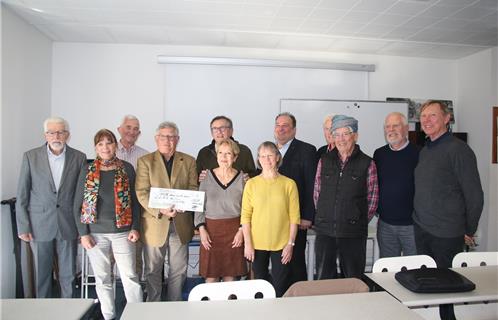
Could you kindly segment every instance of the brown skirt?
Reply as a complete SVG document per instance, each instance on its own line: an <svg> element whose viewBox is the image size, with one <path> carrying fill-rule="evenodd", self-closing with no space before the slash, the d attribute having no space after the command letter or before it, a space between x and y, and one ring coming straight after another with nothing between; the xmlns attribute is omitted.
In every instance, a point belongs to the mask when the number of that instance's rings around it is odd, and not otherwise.
<svg viewBox="0 0 498 320"><path fill-rule="evenodd" d="M212 241L210 250L205 250L201 242L200 247L200 275L205 278L233 277L240 276L247 274L247 268L246 261L244 257L244 246L236 248L232 248L232 242L235 235L238 231L240 224L240 218L221 219L210 219L206 218L206 228Z"/></svg>

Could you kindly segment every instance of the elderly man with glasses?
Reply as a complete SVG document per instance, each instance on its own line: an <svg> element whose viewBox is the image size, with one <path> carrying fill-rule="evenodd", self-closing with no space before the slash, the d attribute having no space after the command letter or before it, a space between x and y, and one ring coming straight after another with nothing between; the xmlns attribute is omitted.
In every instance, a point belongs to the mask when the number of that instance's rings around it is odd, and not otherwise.
<svg viewBox="0 0 498 320"><path fill-rule="evenodd" d="M75 271L76 241L78 235L73 214L73 202L79 174L86 162L85 154L66 145L70 135L67 121L58 117L52 117L44 121L44 130L46 143L40 147L27 151L23 157L17 193L16 216L19 238L28 243L33 251L36 293L36 298L50 298L52 294L53 259L57 257L58 267L58 277L62 298L72 298L73 292L73 283Z"/></svg>
<svg viewBox="0 0 498 320"><path fill-rule="evenodd" d="M197 171L201 178L205 175L203 170L210 170L218 167L217 158L215 148L215 144L226 139L231 139L236 142L240 150L240 152L233 166L236 169L252 177L256 175L256 170L254 162L254 159L250 150L246 145L240 143L233 138L233 124L231 119L222 115L213 118L210 123L210 129L213 140L210 144L204 147L199 151L196 162L197 164Z"/></svg>
<svg viewBox="0 0 498 320"><path fill-rule="evenodd" d="M336 148L330 152L323 155L318 164L315 182L314 199L316 207L315 228L317 234L315 248L318 279L338 278L336 261L339 257L341 274L347 278L353 277L361 278L365 270L366 256L366 242L368 230L368 224L377 209L378 197L378 187L376 166L372 159L363 153L356 143L358 138L358 120L344 115L338 115L333 117L332 126L332 133Z"/></svg>
<svg viewBox="0 0 498 320"><path fill-rule="evenodd" d="M142 221L142 237L144 244L145 272L147 295L147 301L160 301L162 288L162 274L164 262L167 256L169 260L169 267L167 301L182 301L182 290L187 274L188 244L193 235L193 213L185 212L173 208L161 209L149 208L149 201L151 187L188 190L197 190L197 175L195 159L191 156L176 150L179 139L179 131L177 125L171 122L163 122L157 127L155 139L157 150L140 158L137 163L136 180L136 191L138 199L144 209Z"/></svg>

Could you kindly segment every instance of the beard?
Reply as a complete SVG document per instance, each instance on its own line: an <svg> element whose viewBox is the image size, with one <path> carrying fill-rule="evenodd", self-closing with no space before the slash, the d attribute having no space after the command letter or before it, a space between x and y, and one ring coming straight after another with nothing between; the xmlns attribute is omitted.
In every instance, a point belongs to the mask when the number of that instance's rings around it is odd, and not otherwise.
<svg viewBox="0 0 498 320"><path fill-rule="evenodd" d="M64 148L64 144L63 142L55 141L56 142L51 142L49 145L51 149L55 151L59 151L63 149Z"/></svg>

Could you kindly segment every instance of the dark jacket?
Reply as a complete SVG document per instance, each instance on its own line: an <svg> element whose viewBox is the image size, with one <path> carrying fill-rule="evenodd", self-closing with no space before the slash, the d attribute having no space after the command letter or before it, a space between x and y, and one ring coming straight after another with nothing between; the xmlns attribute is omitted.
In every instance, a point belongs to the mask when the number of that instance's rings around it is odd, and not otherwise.
<svg viewBox="0 0 498 320"><path fill-rule="evenodd" d="M202 171L216 168L219 166L217 162L217 158L215 148L215 142L216 141L212 140L211 144L204 147L199 151L196 161L197 171L198 175ZM231 139L235 141L239 147L240 152L233 166L236 169L248 174L251 177L255 176L257 173L252 154L250 149L245 145L241 144L237 141L232 138Z"/></svg>
<svg viewBox="0 0 498 320"><path fill-rule="evenodd" d="M368 169L371 163L372 159L363 153L360 149L357 144L342 171L340 157L336 149L322 156L321 185L320 193L317 204L317 213L315 219L315 229L318 234L322 234L334 237L358 237L367 236L368 222L368 192L367 183Z"/></svg>
<svg viewBox="0 0 498 320"><path fill-rule="evenodd" d="M314 178L315 178L317 162L316 159L316 148L312 145L294 138L283 158L282 164L279 168L279 173L294 180L298 188L301 219L313 221L315 212L313 200Z"/></svg>

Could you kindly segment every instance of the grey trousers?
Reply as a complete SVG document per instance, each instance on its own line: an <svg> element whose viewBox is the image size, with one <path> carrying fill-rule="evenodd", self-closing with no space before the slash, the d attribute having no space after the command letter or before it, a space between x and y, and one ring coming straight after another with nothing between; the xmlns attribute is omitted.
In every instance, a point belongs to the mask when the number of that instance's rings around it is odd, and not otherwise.
<svg viewBox="0 0 498 320"><path fill-rule="evenodd" d="M147 302L160 301L162 288L163 275L162 273L166 257L169 263L167 289L167 301L182 301L182 290L187 276L188 250L188 244L182 244L174 228L173 224L170 224L169 234L165 244L161 247L155 247L144 244L144 269L146 281L147 295Z"/></svg>
<svg viewBox="0 0 498 320"><path fill-rule="evenodd" d="M50 298L52 295L52 287L54 252L57 256L58 268L58 276L61 292L61 298L73 298L73 284L75 276L76 242L76 240L69 240L55 239L50 241L31 241L30 244L33 254L36 294L36 298Z"/></svg>
<svg viewBox="0 0 498 320"><path fill-rule="evenodd" d="M417 254L413 225L391 225L379 219L377 229L377 237L380 253L380 258L389 257L415 255Z"/></svg>
<svg viewBox="0 0 498 320"><path fill-rule="evenodd" d="M115 298L113 285L111 257L113 254L122 283L127 303L136 303L143 302L142 297L142 291L136 271L135 267L136 251L135 243L128 241L128 232L122 232L118 233L100 233L92 234L96 244L92 249L86 250L96 279L96 291L101 304L101 309L104 319L114 319L116 315L115 306Z"/></svg>

